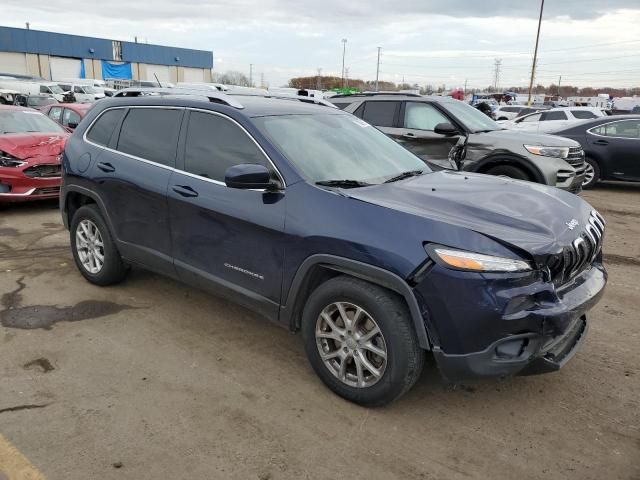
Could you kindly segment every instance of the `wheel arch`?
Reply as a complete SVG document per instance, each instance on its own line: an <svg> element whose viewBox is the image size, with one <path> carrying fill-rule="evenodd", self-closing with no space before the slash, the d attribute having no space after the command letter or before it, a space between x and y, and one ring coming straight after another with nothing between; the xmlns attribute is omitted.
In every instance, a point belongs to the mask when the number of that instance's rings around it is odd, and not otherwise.
<svg viewBox="0 0 640 480"><path fill-rule="evenodd" d="M493 153L477 161L473 171L480 173L485 173L490 169L496 166L503 165L508 165L518 167L525 171L532 181L543 184L546 184L545 178L541 171L530 161L524 157L516 155L512 153L502 152Z"/></svg>
<svg viewBox="0 0 640 480"><path fill-rule="evenodd" d="M385 269L347 258L332 255L318 254L309 257L301 264L296 273L286 296L286 300L280 310L280 321L288 326L293 331L297 331L300 327L302 310L310 293L321 284L338 275L347 275L364 280L392 291L401 296L405 301L409 310L420 347L426 350L432 350L432 343L418 302L409 285L400 277Z"/></svg>
<svg viewBox="0 0 640 480"><path fill-rule="evenodd" d="M77 210L84 205L93 204L97 205L111 233L116 240L112 223L102 200L98 194L84 187L76 185L72 185L65 188L63 202L61 202L63 221L67 229L69 229L74 215Z"/></svg>

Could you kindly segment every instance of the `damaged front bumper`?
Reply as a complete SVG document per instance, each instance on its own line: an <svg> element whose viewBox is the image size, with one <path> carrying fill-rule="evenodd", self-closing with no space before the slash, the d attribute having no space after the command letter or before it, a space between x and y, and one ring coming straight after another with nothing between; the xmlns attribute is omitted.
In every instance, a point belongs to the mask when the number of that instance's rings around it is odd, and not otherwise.
<svg viewBox="0 0 640 480"><path fill-rule="evenodd" d="M519 277L510 280L478 275L467 289L479 294L483 283L486 290L481 296L477 296L474 305L473 294L464 293L463 286L455 290L458 294L453 302L429 303L435 292L429 290L434 286L421 285L417 289L425 305L434 305L426 312L431 338L436 338L433 353L443 377L451 383L475 377L539 374L556 371L568 362L579 349L588 331L587 313L602 297L607 278L603 264L593 264L591 268L557 289L553 284L535 275L531 278ZM447 283L431 273L431 282Z"/></svg>

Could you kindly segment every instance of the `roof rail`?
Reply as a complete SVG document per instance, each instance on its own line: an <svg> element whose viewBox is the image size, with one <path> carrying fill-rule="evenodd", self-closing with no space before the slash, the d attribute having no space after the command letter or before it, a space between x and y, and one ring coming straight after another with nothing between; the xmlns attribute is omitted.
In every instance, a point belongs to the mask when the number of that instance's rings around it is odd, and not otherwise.
<svg viewBox="0 0 640 480"><path fill-rule="evenodd" d="M193 96L207 99L211 102L223 104L239 109L245 108L241 103L226 94L212 90L197 89L176 87L171 88L161 87L131 87L120 90L113 95L113 97L133 97L158 95L163 96Z"/></svg>
<svg viewBox="0 0 640 480"><path fill-rule="evenodd" d="M330 102L324 99L315 97L297 95L275 94L268 94L264 96L267 98L283 99L296 100L308 103L312 103L329 107L334 108L338 108L337 106Z"/></svg>
<svg viewBox="0 0 640 480"><path fill-rule="evenodd" d="M417 97L421 97L422 95L414 93L390 92L361 92L363 93L344 94L340 94L329 97L330 99L337 98L360 97L383 96L402 96Z"/></svg>

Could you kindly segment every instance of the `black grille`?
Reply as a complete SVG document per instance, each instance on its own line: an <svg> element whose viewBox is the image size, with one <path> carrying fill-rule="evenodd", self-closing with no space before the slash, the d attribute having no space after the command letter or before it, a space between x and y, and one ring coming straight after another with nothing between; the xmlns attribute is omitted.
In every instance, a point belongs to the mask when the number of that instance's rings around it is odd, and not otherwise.
<svg viewBox="0 0 640 480"><path fill-rule="evenodd" d="M39 188L35 189L32 193L32 195L40 195L55 194L59 194L60 190L60 187L42 187L44 188Z"/></svg>
<svg viewBox="0 0 640 480"><path fill-rule="evenodd" d="M550 262L549 267L552 279L556 285L562 285L591 265L602 248L605 226L605 220L599 213L593 210L590 215L586 225L580 235L568 246L564 248L561 254L555 256Z"/></svg>
<svg viewBox="0 0 640 480"><path fill-rule="evenodd" d="M26 176L33 178L42 178L61 177L61 166L57 164L40 164L25 169L23 172Z"/></svg>

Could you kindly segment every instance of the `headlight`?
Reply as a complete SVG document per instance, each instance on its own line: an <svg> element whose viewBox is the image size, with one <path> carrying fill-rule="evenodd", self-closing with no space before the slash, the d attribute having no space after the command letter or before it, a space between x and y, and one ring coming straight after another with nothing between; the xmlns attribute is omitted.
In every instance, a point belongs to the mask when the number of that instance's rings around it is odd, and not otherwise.
<svg viewBox="0 0 640 480"><path fill-rule="evenodd" d="M569 147L560 147L540 146L524 145L524 148L531 153L535 155L545 156L564 159L568 157L569 151Z"/></svg>
<svg viewBox="0 0 640 480"><path fill-rule="evenodd" d="M440 247L429 249L446 265L455 269L468 271L485 272L522 272L532 270L530 264L525 261L487 255Z"/></svg>
<svg viewBox="0 0 640 480"><path fill-rule="evenodd" d="M0 152L0 167L16 168L22 166L27 163L1 151Z"/></svg>

